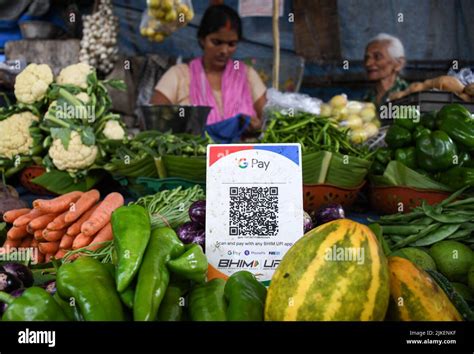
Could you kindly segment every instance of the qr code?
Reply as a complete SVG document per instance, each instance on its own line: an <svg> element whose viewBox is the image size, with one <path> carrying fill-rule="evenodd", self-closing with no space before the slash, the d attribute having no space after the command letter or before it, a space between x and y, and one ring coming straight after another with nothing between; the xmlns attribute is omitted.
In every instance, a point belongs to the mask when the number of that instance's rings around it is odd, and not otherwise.
<svg viewBox="0 0 474 354"><path fill-rule="evenodd" d="M229 226L229 234L232 236L276 236L279 230L278 221L278 198L279 192L278 187L230 187L229 194L230 199Z"/></svg>

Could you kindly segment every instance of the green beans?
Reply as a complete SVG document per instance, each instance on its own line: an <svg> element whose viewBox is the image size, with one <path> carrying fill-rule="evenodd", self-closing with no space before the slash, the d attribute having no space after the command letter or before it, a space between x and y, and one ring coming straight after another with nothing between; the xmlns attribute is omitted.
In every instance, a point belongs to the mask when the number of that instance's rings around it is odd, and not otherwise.
<svg viewBox="0 0 474 354"><path fill-rule="evenodd" d="M276 111L271 113L271 119L266 127L262 141L264 143L279 143L292 142L301 144L303 152L313 152L325 150L325 151L336 152L366 159L370 156L369 150L365 147L353 147L348 136L349 129L341 129L332 119L303 112L297 112L294 114L285 114Z"/></svg>
<svg viewBox="0 0 474 354"><path fill-rule="evenodd" d="M436 205L429 205L425 202L419 207L414 208L412 212L405 214L398 214L383 216L375 222L380 224L382 228L384 237L393 251L406 246L412 246L416 247L429 246L446 239L455 240L467 244L471 244L474 237L474 197L454 201L459 198L466 189L464 188L453 194L448 198Z"/></svg>

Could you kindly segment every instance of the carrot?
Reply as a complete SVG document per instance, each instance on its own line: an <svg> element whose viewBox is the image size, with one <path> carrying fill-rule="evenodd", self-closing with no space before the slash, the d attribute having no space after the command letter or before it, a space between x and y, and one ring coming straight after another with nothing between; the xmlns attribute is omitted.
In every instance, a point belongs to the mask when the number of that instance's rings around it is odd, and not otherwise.
<svg viewBox="0 0 474 354"><path fill-rule="evenodd" d="M45 241L43 234L43 231L45 230L37 230L34 232L34 236L35 240L42 242Z"/></svg>
<svg viewBox="0 0 474 354"><path fill-rule="evenodd" d="M46 229L44 229L42 233L43 238L47 241L60 241L62 237L63 237L65 233L65 229L54 231Z"/></svg>
<svg viewBox="0 0 474 354"><path fill-rule="evenodd" d="M93 238L94 237L88 237L81 233L77 236L75 238L73 242L72 249L77 249L82 248L88 245L92 242Z"/></svg>
<svg viewBox="0 0 474 354"><path fill-rule="evenodd" d="M41 253L49 254L53 254L57 252L59 248L59 241L54 241L56 242L40 242L38 245L38 247Z"/></svg>
<svg viewBox="0 0 474 354"><path fill-rule="evenodd" d="M44 263L48 263L52 260L51 259L54 255L54 253L47 253L49 254L45 254Z"/></svg>
<svg viewBox="0 0 474 354"><path fill-rule="evenodd" d="M55 219L57 215L55 214L47 214L40 216L30 221L28 225L31 229L36 230L43 229L47 227L47 225Z"/></svg>
<svg viewBox="0 0 474 354"><path fill-rule="evenodd" d="M73 222L80 218L84 213L95 205L100 199L100 195L99 191L94 189L83 194L75 204L70 209L65 216L64 220L69 223Z"/></svg>
<svg viewBox="0 0 474 354"><path fill-rule="evenodd" d="M30 247L33 239L33 236L28 236L24 238L19 246L21 248L26 248Z"/></svg>
<svg viewBox="0 0 474 354"><path fill-rule="evenodd" d="M109 194L94 212L88 221L83 224L81 228L81 231L84 236L92 236L104 227L110 221L111 217L113 211L120 207L124 204L124 198L120 193L114 192Z"/></svg>
<svg viewBox="0 0 474 354"><path fill-rule="evenodd" d="M45 255L42 253L38 251L37 254L37 263L39 264L44 263L45 259Z"/></svg>
<svg viewBox="0 0 474 354"><path fill-rule="evenodd" d="M14 240L10 239L7 239L4 243L2 247L5 248L14 248L18 247L21 243L21 239Z"/></svg>
<svg viewBox="0 0 474 354"><path fill-rule="evenodd" d="M70 206L70 204L76 202L80 198L83 193L78 191L74 191L53 199L49 200L44 200L38 199L33 202L33 207L42 211L45 213L61 213L66 211Z"/></svg>
<svg viewBox="0 0 474 354"><path fill-rule="evenodd" d="M19 217L29 213L32 210L28 208L23 208L21 209L17 209L8 211L3 214L3 218L5 222L9 223L13 223Z"/></svg>
<svg viewBox="0 0 474 354"><path fill-rule="evenodd" d="M7 238L11 240L20 240L27 236L28 234L27 230L26 229L26 225L22 225L24 226L16 227L15 226L10 229L7 234Z"/></svg>
<svg viewBox="0 0 474 354"><path fill-rule="evenodd" d="M59 249L54 256L56 260L57 259L61 259L65 256L68 251L68 250Z"/></svg>
<svg viewBox="0 0 474 354"><path fill-rule="evenodd" d="M112 225L109 222L93 239L90 245L87 249L93 251L94 251L104 246L104 245L100 243L104 242L109 241L113 239Z"/></svg>
<svg viewBox="0 0 474 354"><path fill-rule="evenodd" d="M27 224L32 220L44 214L43 212L37 209L32 209L30 212L17 218L13 223L13 225L17 227L22 226Z"/></svg>
<svg viewBox="0 0 474 354"><path fill-rule="evenodd" d="M68 235L72 236L76 236L81 232L81 228L82 224L88 220L96 209L97 209L99 205L98 204L94 206L77 220L77 221L68 228L67 233Z"/></svg>
<svg viewBox="0 0 474 354"><path fill-rule="evenodd" d="M65 234L62 238L60 242L60 248L63 249L69 249L72 247L75 236L71 236L67 234Z"/></svg>
<svg viewBox="0 0 474 354"><path fill-rule="evenodd" d="M65 221L64 219L67 213L68 212L64 212L64 213L59 214L55 219L48 224L46 228L50 230L55 231L65 228L67 226Z"/></svg>

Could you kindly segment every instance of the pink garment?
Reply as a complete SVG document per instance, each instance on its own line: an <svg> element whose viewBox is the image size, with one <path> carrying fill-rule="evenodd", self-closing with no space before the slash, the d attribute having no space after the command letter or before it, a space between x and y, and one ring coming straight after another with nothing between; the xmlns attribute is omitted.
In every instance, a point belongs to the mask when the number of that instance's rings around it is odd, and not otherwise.
<svg viewBox="0 0 474 354"><path fill-rule="evenodd" d="M208 125L217 123L233 117L239 114L250 116L256 115L253 105L252 97L248 82L247 72L247 68L245 64L239 61L237 69L233 61L229 59L223 74L221 88L223 111L223 115L219 112L213 92L204 70L201 56L191 61L189 65L190 75L190 101L192 105L199 106L206 106L213 107L207 119Z"/></svg>

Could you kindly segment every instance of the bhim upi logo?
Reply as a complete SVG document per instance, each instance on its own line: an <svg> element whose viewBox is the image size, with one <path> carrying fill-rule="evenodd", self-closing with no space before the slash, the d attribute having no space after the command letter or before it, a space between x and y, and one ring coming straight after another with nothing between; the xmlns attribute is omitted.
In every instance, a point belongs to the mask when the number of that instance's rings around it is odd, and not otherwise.
<svg viewBox="0 0 474 354"><path fill-rule="evenodd" d="M244 169L248 167L248 163L246 159L247 158L241 158L239 159L238 160L238 164L239 168Z"/></svg>

